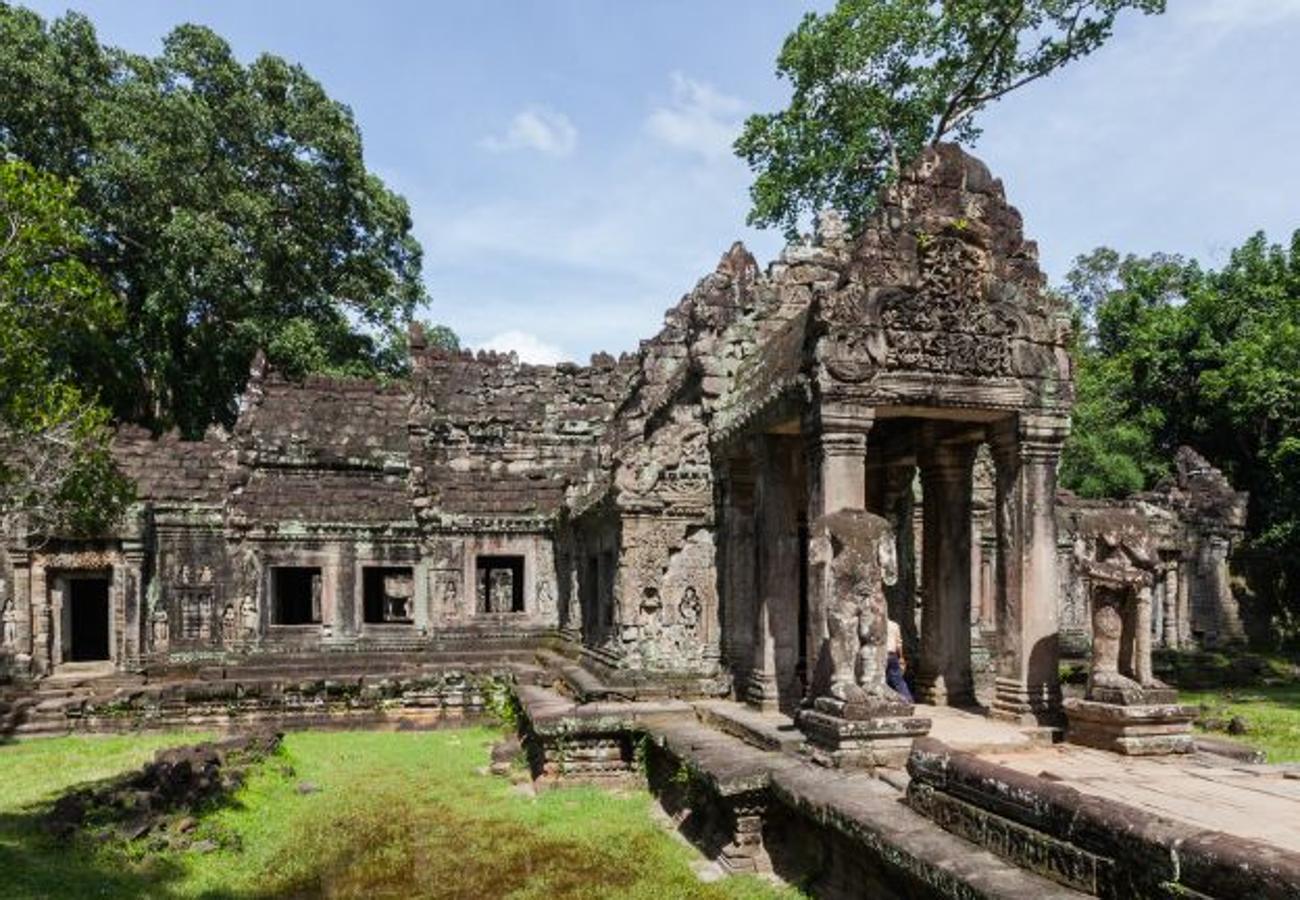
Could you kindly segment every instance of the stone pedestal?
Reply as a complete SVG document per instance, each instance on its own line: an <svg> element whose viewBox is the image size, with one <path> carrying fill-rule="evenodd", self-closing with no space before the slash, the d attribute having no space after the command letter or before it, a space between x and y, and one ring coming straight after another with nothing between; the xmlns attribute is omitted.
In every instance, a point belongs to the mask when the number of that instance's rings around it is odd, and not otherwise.
<svg viewBox="0 0 1300 900"><path fill-rule="evenodd" d="M1068 723L1066 739L1073 743L1128 755L1143 756L1188 753L1193 750L1192 722L1196 714L1195 707L1178 704L1171 699L1174 692L1170 689L1168 702L1161 702L1164 698L1155 696L1147 698L1156 702L1127 705L1090 700L1070 699L1064 705Z"/></svg>
<svg viewBox="0 0 1300 900"><path fill-rule="evenodd" d="M807 735L811 759L820 765L837 768L900 766L906 763L913 739L929 732L931 719L914 716L914 707L901 701L873 700L862 703L847 703L827 697L817 699L812 709L802 711L798 717L798 727Z"/></svg>

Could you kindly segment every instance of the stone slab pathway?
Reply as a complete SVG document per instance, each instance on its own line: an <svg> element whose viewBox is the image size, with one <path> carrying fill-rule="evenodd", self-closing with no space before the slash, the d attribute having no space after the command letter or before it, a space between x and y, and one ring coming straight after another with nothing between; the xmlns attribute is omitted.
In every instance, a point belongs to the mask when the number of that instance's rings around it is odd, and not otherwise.
<svg viewBox="0 0 1300 900"><path fill-rule="evenodd" d="M1039 730L1027 730L1017 725L988 717L978 712L943 706L920 705L916 706L916 715L931 718L932 724L929 736L942 741L954 750L976 753L1025 751L1050 743L1050 734Z"/></svg>
<svg viewBox="0 0 1300 900"><path fill-rule="evenodd" d="M1206 755L1152 758L1128 757L1070 745L1059 745L1022 752L982 754L984 758L1028 774L1049 778L1084 792L1134 806L1162 816L1209 829L1262 841L1298 853L1300 848L1300 767L1235 764Z"/></svg>

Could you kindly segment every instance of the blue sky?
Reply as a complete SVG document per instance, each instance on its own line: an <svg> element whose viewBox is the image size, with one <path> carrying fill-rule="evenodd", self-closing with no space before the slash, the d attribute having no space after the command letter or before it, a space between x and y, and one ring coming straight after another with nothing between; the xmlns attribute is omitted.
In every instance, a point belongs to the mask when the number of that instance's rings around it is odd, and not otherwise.
<svg viewBox="0 0 1300 900"><path fill-rule="evenodd" d="M186 20L210 25L246 60L267 51L303 64L335 98L351 106L363 133L368 164L411 203L432 302L428 317L451 325L468 345L514 349L537 362L633 349L738 237L764 262L780 250L780 235L745 228L749 172L727 149L746 113L779 109L788 94L772 69L782 39L812 4L774 0L545 0L357 3L316 0L80 0L27 3L48 18L73 7L92 17L103 41L154 55L169 28ZM1075 256L1103 243L1131 252L1178 251L1215 265L1256 229L1284 241L1300 222L1300 0L1171 0L1163 17L1128 16L1105 49L986 110L978 153L1004 181L1053 280L1059 280Z"/></svg>

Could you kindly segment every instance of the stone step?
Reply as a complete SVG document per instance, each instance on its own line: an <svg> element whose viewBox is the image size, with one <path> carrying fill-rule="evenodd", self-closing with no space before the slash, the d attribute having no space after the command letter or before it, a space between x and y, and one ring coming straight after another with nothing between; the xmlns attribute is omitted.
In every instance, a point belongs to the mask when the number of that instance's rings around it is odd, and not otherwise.
<svg viewBox="0 0 1300 900"><path fill-rule="evenodd" d="M1238 762L1253 764L1260 764L1266 761L1266 753L1243 743L1229 739L1215 736L1196 734L1194 738L1194 748L1196 752L1210 754L1217 757L1223 757Z"/></svg>
<svg viewBox="0 0 1300 900"><path fill-rule="evenodd" d="M795 726L793 719L780 713L763 713L744 704L732 701L715 700L697 702L693 705L701 722L742 740L747 744L762 750L786 753L797 753L804 747L805 737Z"/></svg>
<svg viewBox="0 0 1300 900"><path fill-rule="evenodd" d="M937 886L942 895L1045 900L1073 900L1087 896L1012 865L996 855L950 833L903 804L900 790L865 773L834 770L813 765L793 755L761 750L696 720L649 717L641 725L656 743L684 763L723 798L764 791L796 813L833 830L889 866L901 870L921 884Z"/></svg>
<svg viewBox="0 0 1300 900"><path fill-rule="evenodd" d="M790 809L841 834L920 883L932 886L939 895L1044 900L1073 900L1090 896L1022 869L987 850L949 832L904 804L896 788L862 773L847 774L808 765L792 765L772 773L772 794Z"/></svg>
<svg viewBox="0 0 1300 900"><path fill-rule="evenodd" d="M795 758L758 749L731 735L727 734L696 719L651 716L641 723L646 732L655 743L686 764L722 797L767 789L773 772L791 765L801 765Z"/></svg>
<svg viewBox="0 0 1300 900"><path fill-rule="evenodd" d="M577 698L582 702L592 702L606 699L617 694L609 688L595 675L581 665L571 663L562 667L560 671L565 682Z"/></svg>

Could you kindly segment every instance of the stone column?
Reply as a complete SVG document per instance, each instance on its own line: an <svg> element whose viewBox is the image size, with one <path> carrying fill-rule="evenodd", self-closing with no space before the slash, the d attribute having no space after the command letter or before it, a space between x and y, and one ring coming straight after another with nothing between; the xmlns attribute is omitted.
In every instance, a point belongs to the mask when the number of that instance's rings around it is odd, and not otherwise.
<svg viewBox="0 0 1300 900"><path fill-rule="evenodd" d="M796 700L792 683L798 652L798 602L800 586L797 501L799 485L795 483L794 460L798 449L796 437L764 434L753 439L753 453L756 464L753 541L756 549L756 614L754 618L753 665L749 680L748 701L767 712L784 706L791 710Z"/></svg>
<svg viewBox="0 0 1300 900"><path fill-rule="evenodd" d="M1023 414L990 429L990 444L997 471L996 523L998 534L997 573L999 644L993 714L1026 724L1053 724L1059 720L1061 695L1058 681L1059 635L1056 499L1056 471L1062 444L1068 432L1068 420Z"/></svg>
<svg viewBox="0 0 1300 900"><path fill-rule="evenodd" d="M18 672L24 675L35 674L39 675L48 673L48 658L39 659L38 626L38 611L35 607L31 586L30 556L25 549L10 549L9 555L13 576L9 597L18 615L17 646L13 649L15 666ZM36 672L31 671L35 664Z"/></svg>
<svg viewBox="0 0 1300 900"><path fill-rule="evenodd" d="M1208 563L1211 569L1206 580L1207 585L1214 595L1213 600L1215 612L1214 623L1217 644L1221 645L1244 642L1245 635L1236 598L1232 592L1228 559L1231 547L1229 539L1221 534L1214 534L1208 540Z"/></svg>
<svg viewBox="0 0 1300 900"><path fill-rule="evenodd" d="M826 514L843 509L866 509L866 459L867 437L874 422L874 409L853 407L824 407L818 415L810 417L804 424L804 432L807 437L806 451L809 463L808 516L810 522Z"/></svg>
<svg viewBox="0 0 1300 900"><path fill-rule="evenodd" d="M917 569L913 522L915 503L913 494L916 466L909 460L901 462L893 460L881 461L872 453L872 465L867 467L868 510L886 518L894 529L898 567L898 578L895 584L885 586L889 618L899 624L907 659L915 659L919 646L919 635L917 627Z"/></svg>
<svg viewBox="0 0 1300 900"><path fill-rule="evenodd" d="M721 482L722 500L722 531L720 545L719 572L721 577L720 614L723 654L735 674L742 680L737 684L746 684L752 657L756 597L754 528L755 524L753 470L747 457L729 459L723 466Z"/></svg>
<svg viewBox="0 0 1300 900"><path fill-rule="evenodd" d="M1153 591L1150 583L1141 585L1137 592L1137 606L1135 613L1133 664L1134 671L1132 675L1140 684L1145 686L1151 683L1153 677L1151 653L1152 633Z"/></svg>
<svg viewBox="0 0 1300 900"><path fill-rule="evenodd" d="M1189 646L1192 642L1191 617L1190 599L1192 574L1196 564L1194 558L1189 555L1182 562L1179 567L1179 576L1177 594L1177 613L1176 620L1177 634L1176 647L1181 648Z"/></svg>
<svg viewBox="0 0 1300 900"><path fill-rule="evenodd" d="M145 550L143 543L137 540L123 541L123 552L125 563L122 567L123 631L121 642L121 656L118 660L118 668L128 670L138 669L142 661L141 642L145 620L143 588L143 569ZM213 615L220 615L215 610Z"/></svg>
<svg viewBox="0 0 1300 900"><path fill-rule="evenodd" d="M807 520L810 526L825 514L844 509L867 509L866 456L868 435L874 422L874 408L825 403L806 418L803 424L808 483L808 501ZM806 642L808 649L808 679L810 692L814 694L828 687L830 678L829 661L823 651L829 640L829 627L824 600L810 578Z"/></svg>
<svg viewBox="0 0 1300 900"><path fill-rule="evenodd" d="M974 699L971 659L972 536L972 470L977 444L957 445L931 444L920 458L923 493L923 520L922 581L925 590L916 678L918 701L936 705L970 705Z"/></svg>
<svg viewBox="0 0 1300 900"><path fill-rule="evenodd" d="M1169 564L1163 576L1164 585L1162 599L1163 609L1163 646L1175 649L1178 645L1178 607L1179 585L1179 564L1176 560Z"/></svg>
<svg viewBox="0 0 1300 900"><path fill-rule="evenodd" d="M1164 590L1164 583L1163 570L1158 570L1151 598L1150 619L1150 639L1153 647L1160 646L1163 642Z"/></svg>

